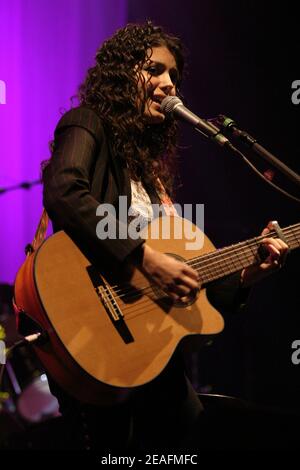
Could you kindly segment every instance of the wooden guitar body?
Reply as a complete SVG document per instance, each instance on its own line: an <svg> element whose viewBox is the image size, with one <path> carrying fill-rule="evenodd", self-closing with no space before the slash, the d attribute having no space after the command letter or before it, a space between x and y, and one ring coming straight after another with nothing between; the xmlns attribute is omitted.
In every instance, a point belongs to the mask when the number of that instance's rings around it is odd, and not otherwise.
<svg viewBox="0 0 300 470"><path fill-rule="evenodd" d="M181 340L186 337L215 334L223 330L223 318L209 303L203 288L196 296L174 304L161 290L151 285L138 269L133 268L126 273L117 270L107 273L92 265L67 235L62 230L48 238L37 251L29 255L17 275L15 286L15 303L48 333L48 342L35 348L38 355L47 370L63 388L81 400L92 403L109 404L123 399L136 387L152 380L164 369ZM204 242L202 249L196 251L197 255L215 250L213 244L190 222L179 217L163 217L151 223L151 234L156 233L156 238L149 238L146 242L159 251L167 253L185 261L195 257L195 250L187 250L187 243L191 243L191 237L196 233ZM180 231L184 222L184 237L174 238ZM166 226L171 230L170 236L165 236L163 232Z"/></svg>
<svg viewBox="0 0 300 470"><path fill-rule="evenodd" d="M208 302L204 288L190 297L174 302L161 290L149 282L137 268L121 266L108 267L108 260L103 259L103 266L92 265L70 238L62 231L50 237L29 255L17 274L15 286L15 302L19 310L26 312L39 326L40 330L46 332L48 340L43 344L35 346L36 352L47 370L65 390L82 401L98 404L111 404L126 399L131 392L158 376L166 366L178 345L184 342L202 343L204 339L222 331L224 324L222 316ZM203 287L212 281L259 262L258 250L263 236L217 250L205 235L194 225L185 219L165 216L154 220L141 234L149 245L157 250L184 261L198 271ZM282 234L291 249L298 248L300 244L300 223L281 230L270 232L270 236L277 237Z"/></svg>

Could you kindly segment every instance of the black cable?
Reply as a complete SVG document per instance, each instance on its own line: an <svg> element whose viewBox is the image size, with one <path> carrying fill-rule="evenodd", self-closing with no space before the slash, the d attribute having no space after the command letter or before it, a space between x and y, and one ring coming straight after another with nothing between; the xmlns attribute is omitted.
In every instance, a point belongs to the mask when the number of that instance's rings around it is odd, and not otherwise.
<svg viewBox="0 0 300 470"><path fill-rule="evenodd" d="M25 346L39 342L39 343L43 342L48 339L48 336L46 332L36 332L38 333L31 334L16 342L6 350L5 357L5 359L7 359L12 352L16 349L20 347ZM0 364L1 368L0 369L0 391L1 389L4 371L5 370L6 360L5 363L4 364Z"/></svg>
<svg viewBox="0 0 300 470"><path fill-rule="evenodd" d="M252 164L242 152L235 147L233 146L229 146L230 150L242 157L246 164L248 164L253 171L261 178L271 186L283 194L291 199L300 203L300 199L286 191L268 179Z"/></svg>

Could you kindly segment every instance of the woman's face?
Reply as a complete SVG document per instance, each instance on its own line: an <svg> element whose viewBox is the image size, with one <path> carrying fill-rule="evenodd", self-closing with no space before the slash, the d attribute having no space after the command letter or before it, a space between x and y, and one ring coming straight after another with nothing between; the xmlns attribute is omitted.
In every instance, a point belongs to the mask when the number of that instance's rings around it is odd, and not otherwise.
<svg viewBox="0 0 300 470"><path fill-rule="evenodd" d="M167 47L163 46L153 47L151 56L143 66L142 69L141 74L144 80L147 94L147 99L145 105L144 115L145 115L149 124L158 124L164 121L165 115L160 112L160 104L165 97L169 95L173 96L176 95L176 85L179 78L179 74L174 57ZM142 79L140 78L139 83L142 90Z"/></svg>

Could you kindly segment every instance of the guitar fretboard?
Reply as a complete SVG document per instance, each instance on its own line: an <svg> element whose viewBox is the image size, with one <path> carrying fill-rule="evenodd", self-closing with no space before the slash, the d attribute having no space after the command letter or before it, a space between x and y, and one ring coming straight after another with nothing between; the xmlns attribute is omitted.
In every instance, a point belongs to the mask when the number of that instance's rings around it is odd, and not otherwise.
<svg viewBox="0 0 300 470"><path fill-rule="evenodd" d="M258 250L261 245L262 240L267 237L279 238L275 231L270 231L267 236L259 236L212 252L189 260L188 264L190 265L199 272L202 284L205 284L230 274L232 274L242 269L260 262L260 257L258 253ZM300 247L300 223L282 229L286 241L291 251L292 250Z"/></svg>

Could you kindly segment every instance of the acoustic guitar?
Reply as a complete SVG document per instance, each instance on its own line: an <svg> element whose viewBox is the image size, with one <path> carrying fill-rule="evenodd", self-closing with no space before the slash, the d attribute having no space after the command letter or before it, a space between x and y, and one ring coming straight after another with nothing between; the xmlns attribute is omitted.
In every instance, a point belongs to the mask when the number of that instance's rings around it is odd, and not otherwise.
<svg viewBox="0 0 300 470"><path fill-rule="evenodd" d="M124 400L136 388L154 379L166 366L179 343L192 340L198 342L222 331L224 324L222 316L208 301L205 288L208 283L238 271L259 261L258 249L264 237L260 236L217 250L209 239L194 225L186 219L165 216L156 219L140 233L151 247L185 262L198 271L201 279L201 290L175 302L152 283L137 269L132 267L125 272L119 268L107 269L91 264L65 232L60 231L46 239L37 250L29 254L17 275L15 286L15 302L19 311L25 312L47 336L47 341L33 347L46 369L65 390L80 400L96 404L111 404ZM291 250L300 246L300 223L281 230ZM195 240L203 242L202 247L196 251L190 248ZM277 232L273 231L268 235L278 238Z"/></svg>

